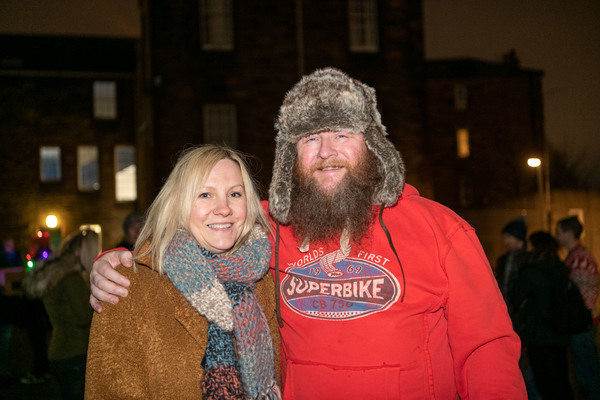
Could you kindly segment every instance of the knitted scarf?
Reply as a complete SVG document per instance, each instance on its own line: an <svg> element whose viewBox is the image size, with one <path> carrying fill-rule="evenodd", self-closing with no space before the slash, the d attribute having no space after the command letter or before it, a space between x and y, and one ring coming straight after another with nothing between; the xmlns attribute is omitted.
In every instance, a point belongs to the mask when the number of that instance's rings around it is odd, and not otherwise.
<svg viewBox="0 0 600 400"><path fill-rule="evenodd" d="M281 394L275 379L272 342L266 318L254 292L255 284L266 274L271 254L269 240L261 229L255 228L247 242L233 254L225 255L211 253L200 246L193 236L181 230L176 234L165 254L164 270L174 285L199 313L208 319L209 325L207 346L203 363L205 374L202 386L204 399L281 399Z"/></svg>

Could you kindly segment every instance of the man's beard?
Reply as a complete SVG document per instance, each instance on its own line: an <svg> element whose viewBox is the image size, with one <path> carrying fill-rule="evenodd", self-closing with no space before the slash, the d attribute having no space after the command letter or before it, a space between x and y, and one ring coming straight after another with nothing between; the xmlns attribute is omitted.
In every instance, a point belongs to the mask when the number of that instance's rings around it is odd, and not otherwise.
<svg viewBox="0 0 600 400"><path fill-rule="evenodd" d="M310 176L310 172L302 171L296 162L294 167L290 214L294 233L299 240L323 241L339 237L345 227L350 235L352 242L357 243L367 232L374 216L372 205L373 194L380 184L381 178L377 168L377 160L370 151L366 151L356 166L352 168L346 164L347 172L338 186L331 192L326 192L321 189L316 179Z"/></svg>

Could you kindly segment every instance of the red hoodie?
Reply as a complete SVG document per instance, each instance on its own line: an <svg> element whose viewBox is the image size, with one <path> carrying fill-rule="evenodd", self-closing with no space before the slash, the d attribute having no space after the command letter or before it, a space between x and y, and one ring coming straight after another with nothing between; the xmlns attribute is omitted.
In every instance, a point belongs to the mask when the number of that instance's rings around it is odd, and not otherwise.
<svg viewBox="0 0 600 400"><path fill-rule="evenodd" d="M279 255L281 312L284 324L280 331L282 340L281 365L285 399L438 399L527 399L526 392L519 366L520 342L512 327L505 305L486 257L472 227L450 210L420 196L414 187L406 185L397 205L384 210L383 217L402 265L398 261L378 220L374 221L367 235L344 255L337 240L329 243L311 243L308 252L301 252L289 226L280 226ZM270 267L276 266L274 256Z"/></svg>

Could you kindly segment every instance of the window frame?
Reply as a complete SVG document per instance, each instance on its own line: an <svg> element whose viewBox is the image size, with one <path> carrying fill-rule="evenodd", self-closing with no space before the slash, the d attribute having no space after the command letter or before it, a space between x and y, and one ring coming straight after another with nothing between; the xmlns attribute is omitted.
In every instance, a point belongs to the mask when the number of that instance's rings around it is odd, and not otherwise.
<svg viewBox="0 0 600 400"><path fill-rule="evenodd" d="M468 110L469 106L469 92L467 86L464 84L455 84L453 89L454 107L456 111L464 111Z"/></svg>
<svg viewBox="0 0 600 400"><path fill-rule="evenodd" d="M121 144L119 145L115 145L113 152L114 168L115 190L115 199L118 203L131 202L136 201L138 197L137 190L137 175L136 152L135 146L131 145ZM131 162L129 163L120 156L121 151L126 149L131 151L128 157L130 157Z"/></svg>
<svg viewBox="0 0 600 400"><path fill-rule="evenodd" d="M375 53L379 51L379 32L378 15L377 0L348 0L348 13L349 43L350 51L360 53Z"/></svg>
<svg viewBox="0 0 600 400"><path fill-rule="evenodd" d="M456 131L456 139L457 157L460 159L465 159L469 158L471 153L470 150L470 134L469 129L465 128L457 128Z"/></svg>
<svg viewBox="0 0 600 400"><path fill-rule="evenodd" d="M235 105L231 104L205 104L203 107L203 137L204 143L226 144L231 147L236 148L238 144L237 113Z"/></svg>
<svg viewBox="0 0 600 400"><path fill-rule="evenodd" d="M40 146L39 152L40 172L40 181L44 183L51 183L60 182L62 179L62 170L61 165L62 159L62 151L60 146ZM48 173L48 168L54 170L54 176L52 173ZM55 152L55 156L53 157L47 152Z"/></svg>
<svg viewBox="0 0 600 400"><path fill-rule="evenodd" d="M94 192L100 190L99 151L98 146L94 145L77 145L77 187L80 192ZM90 184L88 180L95 181Z"/></svg>
<svg viewBox="0 0 600 400"><path fill-rule="evenodd" d="M200 38L202 50L209 51L232 51L234 47L233 0L198 0Z"/></svg>
<svg viewBox="0 0 600 400"><path fill-rule="evenodd" d="M93 114L95 119L100 120L116 120L118 116L117 103L117 83L114 81L93 81Z"/></svg>

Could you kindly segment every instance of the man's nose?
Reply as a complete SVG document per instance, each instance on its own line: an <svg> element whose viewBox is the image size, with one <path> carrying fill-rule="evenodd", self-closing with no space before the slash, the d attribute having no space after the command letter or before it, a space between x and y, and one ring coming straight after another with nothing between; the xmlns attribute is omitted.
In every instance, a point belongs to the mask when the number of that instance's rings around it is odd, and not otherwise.
<svg viewBox="0 0 600 400"><path fill-rule="evenodd" d="M326 136L322 137L321 144L319 150L319 157L325 159L329 158L333 156L337 155L337 150L333 141L333 140Z"/></svg>

